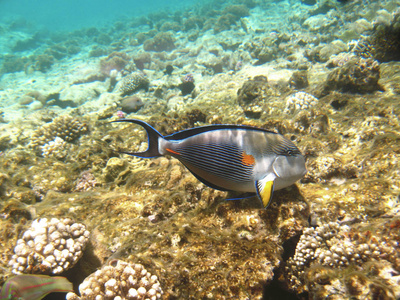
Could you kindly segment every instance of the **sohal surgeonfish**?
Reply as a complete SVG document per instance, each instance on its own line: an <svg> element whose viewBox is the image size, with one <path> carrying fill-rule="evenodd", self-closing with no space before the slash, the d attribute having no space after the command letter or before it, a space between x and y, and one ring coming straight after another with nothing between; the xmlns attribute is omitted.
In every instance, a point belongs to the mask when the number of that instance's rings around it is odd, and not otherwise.
<svg viewBox="0 0 400 300"><path fill-rule="evenodd" d="M188 168L196 178L208 186L219 190L256 193L264 207L268 206L272 198L273 191L290 186L306 174L305 159L296 146L289 140L280 134L254 127L238 125L214 125L198 127L178 132L167 136L163 136L146 122L132 119L121 119L112 122L128 122L138 124L146 130L148 137L148 149L143 152L132 153L127 151L122 153L144 158L148 158L169 155L176 158Z"/></svg>

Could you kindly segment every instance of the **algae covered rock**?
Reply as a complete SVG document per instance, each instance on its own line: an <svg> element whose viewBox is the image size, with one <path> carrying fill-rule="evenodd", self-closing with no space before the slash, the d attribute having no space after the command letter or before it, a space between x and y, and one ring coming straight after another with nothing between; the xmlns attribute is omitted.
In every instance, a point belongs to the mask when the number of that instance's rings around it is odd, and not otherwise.
<svg viewBox="0 0 400 300"><path fill-rule="evenodd" d="M125 177L126 173L129 173L129 167L127 161L116 157L114 157L109 159L106 166L103 171L103 175L105 183L106 182L114 182L118 184Z"/></svg>
<svg viewBox="0 0 400 300"><path fill-rule="evenodd" d="M358 55L365 58L371 58L375 59L380 62L399 61L400 59L400 13L396 13L391 21L391 16L389 13L389 18L385 18L385 23L389 21L389 24L376 24L371 34L361 39L355 47L354 52Z"/></svg>
<svg viewBox="0 0 400 300"><path fill-rule="evenodd" d="M258 118L262 115L263 110L262 106L267 103L269 98L277 95L277 91L268 84L268 80L266 76L259 75L243 83L242 87L237 91L237 97L238 103L242 108L246 116L253 118Z"/></svg>
<svg viewBox="0 0 400 300"><path fill-rule="evenodd" d="M338 91L346 93L357 93L361 94L370 93L381 89L378 83L380 76L380 70L379 63L372 59L368 58L352 57L342 66L335 69L329 74L327 79L324 84L322 94L325 95L331 91Z"/></svg>
<svg viewBox="0 0 400 300"><path fill-rule="evenodd" d="M144 50L149 51L154 51L158 52L165 51L172 51L175 47L175 39L172 34L173 33L167 32L159 32L152 38L144 42L143 45Z"/></svg>
<svg viewBox="0 0 400 300"><path fill-rule="evenodd" d="M297 89L302 89L308 87L309 84L308 79L308 72L305 70L299 70L301 71L296 71L294 72L289 80L289 85L294 88Z"/></svg>

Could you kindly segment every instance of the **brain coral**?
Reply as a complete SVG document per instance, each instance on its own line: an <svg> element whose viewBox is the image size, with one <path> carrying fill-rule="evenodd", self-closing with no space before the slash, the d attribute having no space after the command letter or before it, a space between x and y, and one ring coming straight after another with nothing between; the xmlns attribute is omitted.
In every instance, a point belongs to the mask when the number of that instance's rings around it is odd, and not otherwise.
<svg viewBox="0 0 400 300"><path fill-rule="evenodd" d="M43 126L39 128L33 133L30 144L31 148L38 148L50 142L55 140L56 136L62 139L66 142L71 142L79 138L80 136L88 131L88 126L84 123L82 123L78 120L68 115L64 115L56 118L50 123Z"/></svg>

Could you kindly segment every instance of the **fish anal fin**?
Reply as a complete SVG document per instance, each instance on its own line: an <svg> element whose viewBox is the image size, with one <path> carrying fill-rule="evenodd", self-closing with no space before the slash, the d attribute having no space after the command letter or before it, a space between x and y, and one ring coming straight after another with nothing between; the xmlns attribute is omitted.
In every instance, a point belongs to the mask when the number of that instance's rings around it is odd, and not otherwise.
<svg viewBox="0 0 400 300"><path fill-rule="evenodd" d="M257 196L258 196L262 203L264 208L268 207L272 199L274 187L274 182L275 176L267 176L260 180L257 180L255 184L256 186Z"/></svg>

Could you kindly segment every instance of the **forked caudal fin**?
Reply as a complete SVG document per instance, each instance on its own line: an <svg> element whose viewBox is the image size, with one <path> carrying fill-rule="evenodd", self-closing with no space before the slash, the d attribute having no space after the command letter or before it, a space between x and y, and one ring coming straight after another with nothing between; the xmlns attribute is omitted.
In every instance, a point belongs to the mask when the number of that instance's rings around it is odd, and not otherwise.
<svg viewBox="0 0 400 300"><path fill-rule="evenodd" d="M163 155L159 153L158 144L159 139L164 137L160 134L160 133L144 121L133 119L119 119L111 122L127 122L137 124L141 126L146 130L148 138L148 148L146 151L142 152L129 152L119 151L122 153L131 155L144 158L148 158L155 157Z"/></svg>

